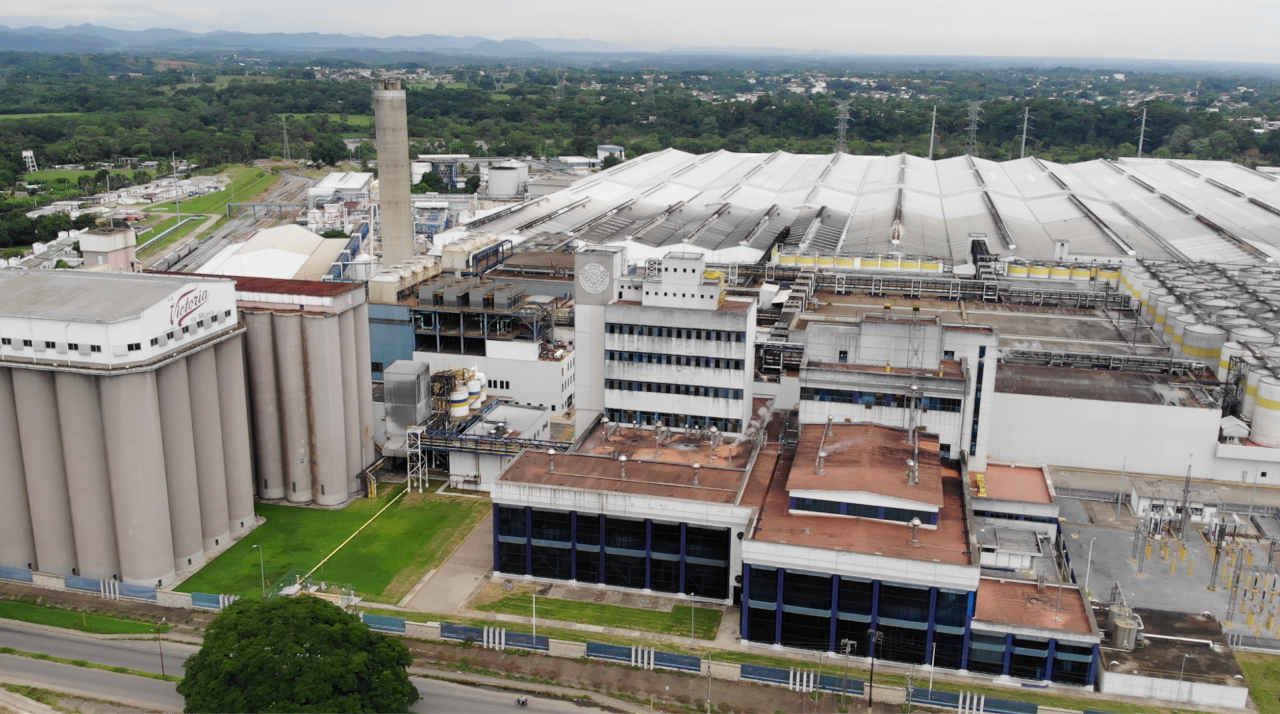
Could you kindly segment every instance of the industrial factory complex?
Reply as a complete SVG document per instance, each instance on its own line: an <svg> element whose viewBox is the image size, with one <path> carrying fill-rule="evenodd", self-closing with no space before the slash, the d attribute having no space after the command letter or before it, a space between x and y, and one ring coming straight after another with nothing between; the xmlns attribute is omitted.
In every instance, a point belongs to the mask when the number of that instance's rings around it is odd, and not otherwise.
<svg viewBox="0 0 1280 714"><path fill-rule="evenodd" d="M302 221L351 234L328 240L291 225L220 251L193 273L0 270L0 488L0 567L168 588L257 526L253 500L331 509L376 491L378 479L460 489L492 500L492 577L697 602L729 611L740 648L815 651L948 669L1008 685L1084 689L1210 707L1247 707L1247 693L1229 647L1280 642L1280 409L1280 180L1228 162L1122 158L1075 163L879 156L656 152L631 159L543 196L527 191L527 166L489 165L492 204L424 231L411 200L404 89L385 79L373 90L379 174L338 174L312 189ZM127 270L133 255L92 264Z"/></svg>

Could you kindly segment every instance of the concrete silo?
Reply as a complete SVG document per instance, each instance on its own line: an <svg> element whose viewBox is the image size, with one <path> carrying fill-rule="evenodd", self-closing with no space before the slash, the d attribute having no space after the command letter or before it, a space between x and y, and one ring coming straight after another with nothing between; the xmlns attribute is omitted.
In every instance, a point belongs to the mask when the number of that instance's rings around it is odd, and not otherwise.
<svg viewBox="0 0 1280 714"><path fill-rule="evenodd" d="M226 469L225 456L222 446L222 424L219 414L219 385L216 358L213 350L204 350L187 358L192 407L191 414L194 434L200 435L195 439L196 472L201 510L201 522L205 550L219 550L226 546L230 537L226 484Z"/></svg>
<svg viewBox="0 0 1280 714"><path fill-rule="evenodd" d="M160 369L157 376L169 503L170 523L174 541L174 559L177 569L198 568L204 561L204 547L195 448L195 434L192 420L191 397L187 359L183 358L174 361Z"/></svg>
<svg viewBox="0 0 1280 714"><path fill-rule="evenodd" d="M99 389L94 377L84 374L60 372L54 374L69 501L72 515L78 574L95 578L111 578L120 574L120 568L109 480L107 451L102 411L99 407Z"/></svg>
<svg viewBox="0 0 1280 714"><path fill-rule="evenodd" d="M14 369L13 383L35 548L37 568L56 573L77 573L72 515L62 449L61 427L58 419L56 392L53 373L30 369Z"/></svg>
<svg viewBox="0 0 1280 714"><path fill-rule="evenodd" d="M40 271L0 273L0 486L0 565L147 586L167 586L230 544L229 507L253 528L246 400L234 285L231 281L155 275Z"/></svg>
<svg viewBox="0 0 1280 714"><path fill-rule="evenodd" d="M17 415L14 399L12 375L9 369L0 367L0 489L7 497L0 499L0 564L15 567L34 567L36 556L29 510Z"/></svg>
<svg viewBox="0 0 1280 714"><path fill-rule="evenodd" d="M229 523L232 537L237 539L254 527L254 482L248 421L245 417L249 412L246 390L247 385L243 360L244 349L242 336L237 335L218 344L215 348L219 381L219 412L221 420Z"/></svg>
<svg viewBox="0 0 1280 714"><path fill-rule="evenodd" d="M258 493L261 498L331 506L341 505L362 490L361 471L373 461L372 434L372 392L368 319L363 284L243 277L236 279L238 303L248 325L244 349L248 356L249 408L254 417L249 436L259 478ZM229 379L220 366L219 380L224 386ZM236 521L233 501L232 526Z"/></svg>
<svg viewBox="0 0 1280 714"><path fill-rule="evenodd" d="M263 311L246 311L242 314L247 325L246 354L251 387L253 427L256 436L253 440L257 480L257 493L260 498L269 500L285 498L285 490L282 457L282 438L280 426L280 412L275 365L275 355L271 313Z"/></svg>
<svg viewBox="0 0 1280 714"><path fill-rule="evenodd" d="M378 169L380 230L384 265L392 265L403 261L411 256L413 251L413 230L410 206L410 165L405 91L398 79L385 79L378 82L373 92L373 102Z"/></svg>

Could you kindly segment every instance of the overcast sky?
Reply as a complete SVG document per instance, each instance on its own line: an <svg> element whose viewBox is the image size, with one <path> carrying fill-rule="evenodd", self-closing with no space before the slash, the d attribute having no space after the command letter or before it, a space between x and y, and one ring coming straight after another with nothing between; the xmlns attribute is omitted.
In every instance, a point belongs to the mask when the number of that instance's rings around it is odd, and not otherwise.
<svg viewBox="0 0 1280 714"><path fill-rule="evenodd" d="M852 0L526 0L522 1L388 0L369 5L333 0L165 0L46 0L26 6L40 15L6 18L3 23L59 25L90 22L123 28L172 27L194 31L226 30L390 34L474 34L499 39L510 37L593 38L644 50L680 47L759 47L821 52L1198 59L1280 62L1280 0Z"/></svg>

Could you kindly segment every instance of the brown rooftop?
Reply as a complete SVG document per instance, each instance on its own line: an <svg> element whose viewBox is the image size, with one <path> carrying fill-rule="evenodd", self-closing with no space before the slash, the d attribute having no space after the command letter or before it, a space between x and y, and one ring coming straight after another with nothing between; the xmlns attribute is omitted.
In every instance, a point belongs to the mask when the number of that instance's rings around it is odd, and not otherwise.
<svg viewBox="0 0 1280 714"><path fill-rule="evenodd" d="M997 392L1031 395L1146 404L1209 408L1215 405L1206 402L1192 388L1198 383L1195 378L1156 373L1025 364L1001 361L997 372L995 388ZM1217 382L1210 372L1198 376L1202 381Z"/></svg>
<svg viewBox="0 0 1280 714"><path fill-rule="evenodd" d="M1001 500L1048 504L1053 502L1043 470L1038 468L989 463L984 476L986 498Z"/></svg>
<svg viewBox="0 0 1280 714"><path fill-rule="evenodd" d="M363 290L365 286L360 282L323 281L284 279L191 273L184 273L173 271L147 271L159 274L179 275L185 277L200 277L217 278L235 280L237 292L249 292L302 295L318 297L333 297L357 290Z"/></svg>
<svg viewBox="0 0 1280 714"><path fill-rule="evenodd" d="M1094 629L1079 590L1073 587L1051 585L1040 589L1036 583L982 578L978 587L974 620L993 624L1072 632L1080 634L1094 634Z"/></svg>
<svg viewBox="0 0 1280 714"><path fill-rule="evenodd" d="M731 298L722 300L716 311L733 313L744 312L748 312L753 304L753 300L736 299ZM631 306L642 306L642 302L633 300L618 300L613 304Z"/></svg>
<svg viewBox="0 0 1280 714"><path fill-rule="evenodd" d="M576 451L580 453L615 457L621 455L633 460L685 464L699 463L704 467L745 468L750 458L752 445L748 440L736 444L734 438L724 436L721 444L713 448L710 441L685 432L671 431L663 443L658 444L656 428L636 428L618 425L612 434L607 436L608 428L602 420L589 432Z"/></svg>
<svg viewBox="0 0 1280 714"><path fill-rule="evenodd" d="M552 457L542 451L524 450L507 468L499 480L509 482L604 491L656 497L676 498L723 504L734 504L747 473L739 469L703 467L699 471L695 486L692 465L631 460L625 462L603 456L576 453L556 454L552 465Z"/></svg>
<svg viewBox="0 0 1280 714"><path fill-rule="evenodd" d="M827 433L828 425L810 424L802 427L794 463L787 478L786 489L794 490L861 491L938 506L944 505L937 437L921 434L919 442L918 484L907 483L907 463L914 455L905 430L871 424L831 424ZM826 454L822 474L817 473L817 463L820 450Z"/></svg>
<svg viewBox="0 0 1280 714"><path fill-rule="evenodd" d="M945 468L940 478L944 501L936 529L921 528L918 533L919 546L911 544L911 528L905 524L850 517L791 514L786 475L791 466L790 458L775 458L776 462L752 538L762 541L957 565L971 565L963 502L963 486L959 473ZM760 453L742 501L743 505L755 505L747 496L759 492L758 473L766 463L768 448Z"/></svg>

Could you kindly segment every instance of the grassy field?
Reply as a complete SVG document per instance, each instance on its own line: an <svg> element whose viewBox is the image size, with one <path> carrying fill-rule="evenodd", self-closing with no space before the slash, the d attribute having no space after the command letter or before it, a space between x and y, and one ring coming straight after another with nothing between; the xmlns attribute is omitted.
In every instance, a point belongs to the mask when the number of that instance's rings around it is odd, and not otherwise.
<svg viewBox="0 0 1280 714"><path fill-rule="evenodd" d="M92 176L97 173L97 169L76 170L48 169L23 175L24 180L31 183L48 184L54 184L64 181L71 184L75 184L81 176ZM110 171L113 177L129 178L125 172L116 171Z"/></svg>
<svg viewBox="0 0 1280 714"><path fill-rule="evenodd" d="M338 113L328 113L327 116L330 122L337 124L344 124L362 128L370 128L373 124L373 115L348 114L344 120L342 115ZM280 114L276 116L282 116L304 118L322 116L316 112L311 114Z"/></svg>
<svg viewBox="0 0 1280 714"><path fill-rule="evenodd" d="M279 175L255 167L245 166L237 166L226 170L231 174L232 180L231 185L228 189L195 197L181 201L181 209L183 213L198 213L213 214L224 213L227 205L233 199L238 202L251 200L271 187L279 179ZM147 207L149 212L173 212L178 208L173 201Z"/></svg>
<svg viewBox="0 0 1280 714"><path fill-rule="evenodd" d="M1280 656L1237 652L1236 657L1245 673L1252 699L1261 714L1280 714Z"/></svg>
<svg viewBox="0 0 1280 714"><path fill-rule="evenodd" d="M138 250L138 257L143 258L154 254L166 247L186 237L201 226L211 220L221 220L219 219L211 219L207 216L196 220L188 220L179 227L155 242L146 245L145 249ZM174 216L165 219L159 223L150 231L139 237L142 242L159 235L172 227L185 217Z"/></svg>
<svg viewBox="0 0 1280 714"><path fill-rule="evenodd" d="M0 618L9 619L100 634L147 634L166 631L167 627L146 622L86 613L12 600L0 600Z"/></svg>
<svg viewBox="0 0 1280 714"><path fill-rule="evenodd" d="M369 599L393 603L405 595L427 570L439 564L466 536L489 509L487 501L429 495L413 494L403 497L322 566L313 577L318 581L350 586ZM259 555L251 546L261 544L268 589L280 586L287 575L306 573L401 491L396 488L375 499L361 499L338 511L264 504L257 504L256 511L268 521L179 586L180 591L236 594L259 597Z"/></svg>
<svg viewBox="0 0 1280 714"><path fill-rule="evenodd" d="M0 121L10 120L33 119L60 117L73 117L83 115L83 112L46 112L42 113L10 114L0 114Z"/></svg>
<svg viewBox="0 0 1280 714"><path fill-rule="evenodd" d="M653 610L589 602L550 598L538 598L537 611L540 618L621 628L672 635L689 636L691 620L690 610L693 610L693 628L697 638L714 640L720 624L721 612L714 609L676 605L669 611ZM532 611L532 593L511 593L498 600L473 606L478 610L531 617Z"/></svg>

